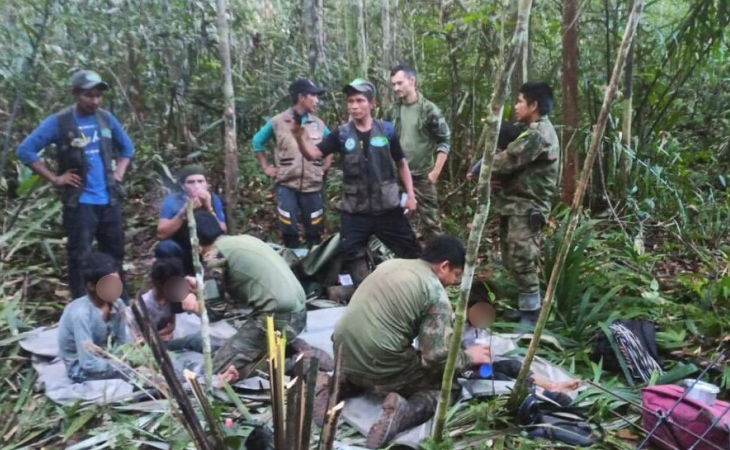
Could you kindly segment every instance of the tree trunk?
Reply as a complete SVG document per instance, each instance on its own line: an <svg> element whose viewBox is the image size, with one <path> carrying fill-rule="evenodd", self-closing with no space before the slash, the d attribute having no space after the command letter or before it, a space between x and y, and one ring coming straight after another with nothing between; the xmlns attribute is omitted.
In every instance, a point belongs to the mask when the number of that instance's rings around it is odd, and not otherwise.
<svg viewBox="0 0 730 450"><path fill-rule="evenodd" d="M442 441L454 374L456 358L460 349L467 302L469 297L477 262L477 257L483 230L487 219L490 205L490 183L492 164L503 113L505 97L512 73L518 59L519 51L523 47L532 4L532 0L519 0L518 15L511 46L504 55L503 62L497 75L494 90L488 111L489 115L480 137L478 147L483 149L483 164L477 185L478 197L477 211L474 217L467 244L466 264L462 278L460 295L455 314L454 328L450 343L449 354L446 362L434 428L433 437L436 442Z"/></svg>
<svg viewBox="0 0 730 450"><path fill-rule="evenodd" d="M579 163L578 148L579 141L575 137L579 124L578 79L578 62L579 58L578 37L579 0L564 0L563 5L562 30L562 93L563 97L562 112L562 119L564 127L563 146L565 153L562 174L562 193L561 197L564 204L569 205L575 193L576 169Z"/></svg>
<svg viewBox="0 0 730 450"><path fill-rule="evenodd" d="M369 66L368 61L368 52L367 37L365 25L365 0L357 0L357 10L358 14L357 18L358 32L358 45L360 60L360 66L359 68L360 72L359 77L368 78L368 70Z"/></svg>
<svg viewBox="0 0 730 450"><path fill-rule="evenodd" d="M225 202L228 230L230 234L236 234L236 225L234 212L236 204L236 190L238 171L238 157L236 135L235 98L232 79L228 15L228 0L217 0L217 28L219 40L219 52L223 79L222 90L224 105L224 113L223 117L224 129L225 169Z"/></svg>
<svg viewBox="0 0 730 450"><path fill-rule="evenodd" d="M323 17L322 12L322 0L304 0L303 9L305 19L304 23L305 27L304 33L308 47L309 77L314 79L318 63L324 58L324 34L322 21Z"/></svg>
<svg viewBox="0 0 730 450"><path fill-rule="evenodd" d="M380 103L381 108L386 109L389 103L389 90L390 70L393 65L393 37L391 31L391 24L390 15L391 13L389 0L382 0L381 9L382 37L382 52L383 80L384 84L381 88Z"/></svg>
<svg viewBox="0 0 730 450"><path fill-rule="evenodd" d="M628 174L631 168L629 159L629 155L632 143L632 127L633 105L632 89L633 67L633 44L629 49L626 59L626 64L624 70L624 89L623 93L624 97L622 124L622 145L621 152L618 163L617 184L615 193L617 200L622 201L625 199L628 182ZM629 0L629 6L633 6L633 0Z"/></svg>
<svg viewBox="0 0 730 450"><path fill-rule="evenodd" d="M523 387L529 372L530 366L534 358L541 335L550 313L550 308L555 295L556 287L564 266L568 249L571 244L572 238L580 216L582 203L588 180L602 141L611 105L617 89L617 85L634 35L644 6L644 0L636 0L628 20L608 87L605 92L602 107L596 124L593 128L591 141L571 207L567 226L557 254L546 292L544 302L528 349L519 374L515 382L515 387ZM524 392L524 387L513 390L508 404L515 410L519 405Z"/></svg>

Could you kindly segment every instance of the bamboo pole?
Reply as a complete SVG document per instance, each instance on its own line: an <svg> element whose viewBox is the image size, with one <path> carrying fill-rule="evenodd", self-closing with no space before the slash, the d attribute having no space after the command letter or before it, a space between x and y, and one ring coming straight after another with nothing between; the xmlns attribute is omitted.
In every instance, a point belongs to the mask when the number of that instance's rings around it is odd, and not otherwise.
<svg viewBox="0 0 730 450"><path fill-rule="evenodd" d="M510 48L505 54L504 59L496 78L496 83L488 111L490 113L481 134L478 147L482 147L483 163L477 186L478 196L477 212L474 217L467 244L466 264L462 278L460 294L455 313L455 322L444 372L433 432L433 438L438 443L442 441L444 432L447 411L450 401L456 358L460 350L467 302L469 297L473 280L482 233L487 219L490 205L490 180L494 155L503 113L505 97L509 82L520 51L524 44L532 4L532 0L519 0L517 20Z"/></svg>
<svg viewBox="0 0 730 450"><path fill-rule="evenodd" d="M617 87L629 48L638 25L644 5L644 0L636 0L628 20L609 84L604 96L603 103L597 122L593 129L591 141L571 207L567 227L563 236L548 284L544 301L533 335L515 384L518 388L513 391L510 397L509 404L512 408L517 408L521 399L521 393L525 391L519 387L524 385L538 346L542 332L549 316L551 306L554 298L558 280L561 275L571 241L579 220L584 195L587 185L604 133L612 101L614 100Z"/></svg>
<svg viewBox="0 0 730 450"><path fill-rule="evenodd" d="M196 278L197 290L196 294L199 305L201 324L201 334L203 347L204 363L204 371L206 388L209 392L213 390L212 375L212 362L211 351L210 330L208 314L205 304L204 279L204 270L200 258L201 254L199 240L197 234L197 227L194 214L194 209L192 201L188 198L187 203L187 215L192 253L193 265L195 270Z"/></svg>
<svg viewBox="0 0 730 450"><path fill-rule="evenodd" d="M319 359L312 357L310 360L309 367L306 375L305 388L305 396L302 398L301 425L300 449L310 449L312 416L316 387L316 383L319 366Z"/></svg>

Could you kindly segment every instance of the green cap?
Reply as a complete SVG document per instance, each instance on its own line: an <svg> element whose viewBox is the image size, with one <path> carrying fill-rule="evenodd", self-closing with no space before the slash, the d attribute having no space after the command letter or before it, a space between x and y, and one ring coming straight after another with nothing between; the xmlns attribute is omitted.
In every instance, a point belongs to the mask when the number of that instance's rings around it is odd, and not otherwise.
<svg viewBox="0 0 730 450"><path fill-rule="evenodd" d="M180 171L179 180L180 184L184 184L187 178L192 175L201 175L206 176L206 170L202 165L196 164L185 165Z"/></svg>
<svg viewBox="0 0 730 450"><path fill-rule="evenodd" d="M75 89L88 90L97 87L103 90L109 90L109 85L103 81L99 74L90 70L79 70L71 75L70 80L71 87Z"/></svg>
<svg viewBox="0 0 730 450"><path fill-rule="evenodd" d="M347 94L353 91L365 94L371 98L375 97L376 91L375 86L370 82L361 78L357 78L351 82L343 88L343 93Z"/></svg>

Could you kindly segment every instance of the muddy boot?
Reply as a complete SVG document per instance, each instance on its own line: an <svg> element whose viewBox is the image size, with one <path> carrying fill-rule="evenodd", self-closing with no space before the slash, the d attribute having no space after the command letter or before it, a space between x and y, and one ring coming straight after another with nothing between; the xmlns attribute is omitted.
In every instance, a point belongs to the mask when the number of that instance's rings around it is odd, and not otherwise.
<svg viewBox="0 0 730 450"><path fill-rule="evenodd" d="M323 426L329 399L329 391L330 375L320 371L317 376L315 391L315 395L313 407L312 416L314 423L320 427Z"/></svg>
<svg viewBox="0 0 730 450"><path fill-rule="evenodd" d="M384 401L381 415L377 422L371 427L366 440L366 447L370 449L378 449L390 442L401 432L423 423L433 416L436 408L436 400L430 396L417 393L407 400L396 393L390 393Z"/></svg>
<svg viewBox="0 0 730 450"><path fill-rule="evenodd" d="M319 370L327 372L334 370L334 361L332 357L323 350L316 347L312 346L302 339L296 338L288 344L294 349L297 354L304 354L304 360L305 374L309 367L309 363L313 357L319 361Z"/></svg>
<svg viewBox="0 0 730 450"><path fill-rule="evenodd" d="M327 298L335 302L346 305L354 293L356 287L352 286L345 286L339 285L337 286L329 286L326 291L327 291Z"/></svg>

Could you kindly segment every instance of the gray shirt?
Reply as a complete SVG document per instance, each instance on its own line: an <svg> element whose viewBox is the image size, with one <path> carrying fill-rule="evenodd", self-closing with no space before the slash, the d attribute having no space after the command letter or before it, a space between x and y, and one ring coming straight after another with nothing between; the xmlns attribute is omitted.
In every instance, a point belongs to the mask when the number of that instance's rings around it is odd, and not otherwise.
<svg viewBox="0 0 730 450"><path fill-rule="evenodd" d="M60 319L58 336L59 344L59 355L63 360L66 366L69 378L76 382L82 382L86 379L96 379L113 378L121 376L120 372L106 359L97 356L85 347L87 342L92 342L99 347L104 348L120 345L129 341L124 318L125 305L121 299L117 299L111 308L109 320L105 321L100 310L94 305L88 295L75 300L66 306Z"/></svg>

